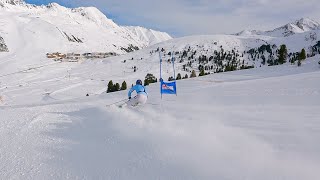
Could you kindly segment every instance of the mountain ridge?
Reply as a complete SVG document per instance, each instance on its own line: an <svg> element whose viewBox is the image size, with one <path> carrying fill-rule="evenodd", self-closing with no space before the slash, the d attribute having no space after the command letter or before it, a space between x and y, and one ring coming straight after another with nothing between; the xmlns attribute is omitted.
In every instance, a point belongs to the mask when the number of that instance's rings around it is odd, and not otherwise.
<svg viewBox="0 0 320 180"><path fill-rule="evenodd" d="M117 24L95 7L88 7L68 8L55 3L51 3L47 5L36 6L36 5L29 4L22 0L0 0L0 8L4 10L3 13L8 13L8 16L13 16L9 13L22 13L21 17L29 18L29 20L33 20L36 18L43 21L43 23L47 23L51 24L53 29L58 29L63 34L67 33L77 37L85 44L92 39L93 36L108 34L104 39L95 38L98 44L105 44L110 50L119 54L125 53L127 52L123 50L130 46L135 46L141 49L150 45L171 39L173 38L167 33L153 30L145 28L140 34L134 33L125 26L121 26ZM103 51L101 48L96 51ZM78 32L80 28L83 32ZM103 50L108 52L108 49Z"/></svg>
<svg viewBox="0 0 320 180"><path fill-rule="evenodd" d="M240 36L257 35L260 35L276 37L287 37L295 34L302 33L306 32L320 29L320 23L312 19L308 18L302 18L300 19L295 21L284 25L279 27L272 30L265 31L257 30L244 30L240 32L235 34L235 35Z"/></svg>

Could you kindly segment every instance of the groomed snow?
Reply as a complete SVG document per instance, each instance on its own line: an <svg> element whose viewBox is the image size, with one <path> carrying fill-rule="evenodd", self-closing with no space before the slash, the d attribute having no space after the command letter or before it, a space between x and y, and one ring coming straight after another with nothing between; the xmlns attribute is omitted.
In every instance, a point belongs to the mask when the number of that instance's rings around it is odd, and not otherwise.
<svg viewBox="0 0 320 180"><path fill-rule="evenodd" d="M77 83L71 83L68 87L64 83L71 80L38 76L37 88L25 86L2 89L12 101L4 98L4 103L0 108L0 179L202 179L320 179L320 146L317 142L320 137L319 111L320 107L320 72L317 63L318 56L304 62L301 68L286 65L211 75L200 78L178 81L178 96L166 96L161 100L159 94L159 84L154 84L148 87L149 97L148 103L144 107L133 109L126 108L120 109L115 106L105 107L105 105L126 98L126 92L108 94L100 93L87 97L83 95L71 98L67 94L81 94ZM55 89L50 95L42 93L42 99L30 99L29 95L38 94L39 89L51 88ZM95 90L94 81L82 81L81 87L91 91Z"/></svg>

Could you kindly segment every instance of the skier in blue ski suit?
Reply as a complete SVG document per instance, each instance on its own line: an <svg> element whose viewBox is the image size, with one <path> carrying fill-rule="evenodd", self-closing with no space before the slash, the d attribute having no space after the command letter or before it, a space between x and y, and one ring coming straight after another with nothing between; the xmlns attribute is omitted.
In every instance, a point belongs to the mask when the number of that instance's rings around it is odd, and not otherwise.
<svg viewBox="0 0 320 180"><path fill-rule="evenodd" d="M140 104L145 104L148 98L148 96L146 92L145 88L142 84L142 81L138 79L136 82L136 85L131 88L128 93L129 102L128 100L127 104L132 106L136 106ZM131 98L132 92L133 92L136 91L137 95L133 98Z"/></svg>

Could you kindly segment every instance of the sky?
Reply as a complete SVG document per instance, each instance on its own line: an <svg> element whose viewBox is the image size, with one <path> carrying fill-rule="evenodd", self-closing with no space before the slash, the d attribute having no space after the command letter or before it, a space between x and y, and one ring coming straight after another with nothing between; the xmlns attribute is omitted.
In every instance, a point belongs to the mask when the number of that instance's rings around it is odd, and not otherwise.
<svg viewBox="0 0 320 180"><path fill-rule="evenodd" d="M71 7L94 6L104 13L108 18L113 19L118 25L129 25L140 26L166 32L175 37L190 35L215 34L227 34L236 33L246 29L266 30L270 30L299 19L303 17L307 17L320 22L320 5L319 0L156 0L158 1L150 0L26 0L26 2L39 5L54 2L64 6Z"/></svg>

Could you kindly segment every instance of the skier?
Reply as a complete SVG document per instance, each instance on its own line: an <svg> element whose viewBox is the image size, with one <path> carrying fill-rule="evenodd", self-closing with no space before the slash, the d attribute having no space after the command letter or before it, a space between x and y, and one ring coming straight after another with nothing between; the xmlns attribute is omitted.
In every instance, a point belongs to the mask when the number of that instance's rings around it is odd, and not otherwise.
<svg viewBox="0 0 320 180"><path fill-rule="evenodd" d="M140 104L145 104L148 98L148 96L146 92L145 88L142 84L142 82L139 78L136 82L136 85L131 88L128 93L129 102L128 100L127 104L131 106L136 106ZM136 91L137 95L133 98L131 98L131 95L133 91Z"/></svg>

